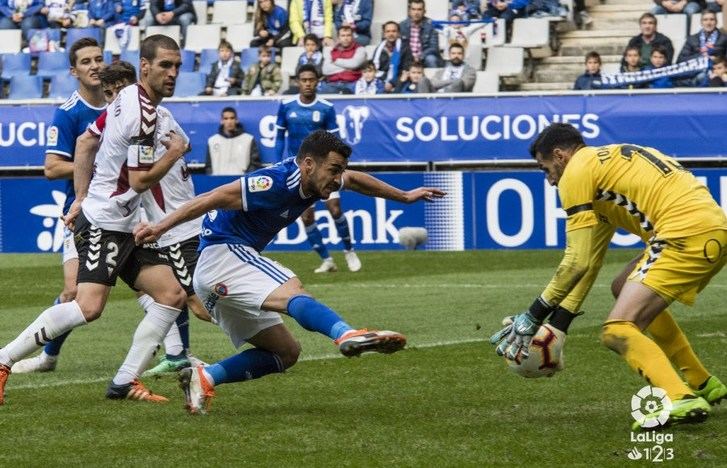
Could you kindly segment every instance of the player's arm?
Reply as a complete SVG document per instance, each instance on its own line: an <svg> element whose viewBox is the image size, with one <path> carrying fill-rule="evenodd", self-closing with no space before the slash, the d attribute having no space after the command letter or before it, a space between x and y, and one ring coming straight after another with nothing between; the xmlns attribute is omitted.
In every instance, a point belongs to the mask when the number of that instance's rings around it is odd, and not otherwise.
<svg viewBox="0 0 727 468"><path fill-rule="evenodd" d="M349 189L368 196L384 198L395 201L406 203L412 203L419 200L432 201L437 198L442 198L447 193L437 188L425 187L421 187L408 191L404 191L388 184L368 174L358 171L350 170L346 170L343 175L343 186Z"/></svg>
<svg viewBox="0 0 727 468"><path fill-rule="evenodd" d="M129 150L130 152L137 151L139 163L135 171L130 164L129 179L130 187L136 192L141 193L147 190L161 180L178 159L182 158L187 151L188 147L187 142L183 136L175 132L170 132L166 135L167 139L160 140L167 150L158 160L154 161L151 165L145 166L142 159L141 152L151 154L153 159L154 150L153 141L149 143L153 146L147 146L143 142L138 145L132 145Z"/></svg>
<svg viewBox="0 0 727 468"><path fill-rule="evenodd" d="M75 140L75 136L72 131L74 123L67 113L59 108L55 111L52 124L48 132L45 161L44 162L44 175L49 179L71 179L73 176L73 157Z"/></svg>
<svg viewBox="0 0 727 468"><path fill-rule="evenodd" d="M71 179L74 175L74 163L68 157L54 153L46 153L44 164L44 173L45 177L52 180L55 179Z"/></svg>
<svg viewBox="0 0 727 468"><path fill-rule="evenodd" d="M285 136L287 128L287 122L284 105L281 103L279 107L276 122L276 134L275 147L274 149L275 153L276 161L280 161L283 159L283 155L285 143Z"/></svg>
<svg viewBox="0 0 727 468"><path fill-rule="evenodd" d="M74 170L73 174L74 182L74 188L77 200L81 201L86 197L93 173L96 154L100 145L100 141L98 136L87 130L76 140L76 149L74 157Z"/></svg>
<svg viewBox="0 0 727 468"><path fill-rule="evenodd" d="M565 299L588 272L591 267L593 240L596 226L590 226L567 232L566 237L566 250L555 274L541 295L539 299L550 307L558 305ZM535 317L542 320L546 317Z"/></svg>
<svg viewBox="0 0 727 468"><path fill-rule="evenodd" d="M135 239L137 244L152 242L156 240L163 234L174 227L189 220L195 219L212 210L219 209L238 210L242 209L242 185L246 179L242 178L242 182L239 180L231 182L194 198L166 217L156 225L140 224L134 229Z"/></svg>

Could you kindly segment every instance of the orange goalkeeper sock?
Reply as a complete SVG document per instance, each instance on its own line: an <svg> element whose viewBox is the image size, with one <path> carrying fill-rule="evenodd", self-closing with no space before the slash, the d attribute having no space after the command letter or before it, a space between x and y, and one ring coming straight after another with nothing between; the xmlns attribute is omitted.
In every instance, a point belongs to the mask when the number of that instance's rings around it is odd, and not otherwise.
<svg viewBox="0 0 727 468"><path fill-rule="evenodd" d="M632 322L618 321L609 321L604 324L602 334L602 342L605 346L621 355L632 369L647 380L648 384L664 389L672 401L681 399L687 395L693 395L693 391L688 388L674 369L663 351Z"/></svg>
<svg viewBox="0 0 727 468"><path fill-rule="evenodd" d="M691 388L696 389L710 377L710 373L706 369L694 352L686 336L675 321L668 309L666 309L654 319L647 329L654 341L663 351L676 368L680 370L688 384Z"/></svg>

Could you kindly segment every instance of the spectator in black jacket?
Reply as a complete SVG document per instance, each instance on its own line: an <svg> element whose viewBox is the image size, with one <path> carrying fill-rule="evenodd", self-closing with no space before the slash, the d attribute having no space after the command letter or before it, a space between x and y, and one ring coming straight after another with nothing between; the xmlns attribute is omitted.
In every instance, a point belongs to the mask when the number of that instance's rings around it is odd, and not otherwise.
<svg viewBox="0 0 727 468"><path fill-rule="evenodd" d="M223 39L218 47L218 51L219 61L213 64L210 72L207 77L204 93L205 95L226 96L239 95L241 91L244 78L244 73L239 62L235 60L232 46L228 41Z"/></svg>
<svg viewBox="0 0 727 468"><path fill-rule="evenodd" d="M674 53L674 49L671 40L663 34L657 32L657 18L651 13L648 12L641 15L639 22L641 33L630 39L627 47L636 47L640 48L642 61L641 66L644 67L650 65L650 61L651 51L653 47L658 46L662 47L666 50L667 65L672 63Z"/></svg>
<svg viewBox="0 0 727 468"><path fill-rule="evenodd" d="M425 16L426 11L424 0L410 0L408 6L408 18L400 23L400 34L402 41L406 44L412 55L414 60L421 61L425 67L432 68L443 67L443 61L439 49L439 36L433 25L431 20Z"/></svg>
<svg viewBox="0 0 727 468"><path fill-rule="evenodd" d="M376 68L376 77L384 82L384 91L388 93L393 92L397 85L399 77L403 70L407 70L413 60L406 43L399 38L399 24L393 21L388 21L382 26L383 30L383 40L374 50L372 58L374 64Z"/></svg>
<svg viewBox="0 0 727 468"><path fill-rule="evenodd" d="M253 18L255 36L250 43L251 47L258 47L263 45L280 48L292 45L292 36L289 27L287 10L277 5L271 0L259 0L255 11L254 20Z"/></svg>
<svg viewBox="0 0 727 468"><path fill-rule="evenodd" d="M196 23L196 15L192 0L150 0L149 7L153 17L155 25L179 25L181 28L182 37L186 39L186 30L189 25Z"/></svg>
<svg viewBox="0 0 727 468"><path fill-rule="evenodd" d="M717 22L716 13L709 11L705 11L702 15L701 22L702 30L695 34L689 36L680 53L677 61L681 62L701 56L710 57L724 57L727 50L727 37L717 27Z"/></svg>
<svg viewBox="0 0 727 468"><path fill-rule="evenodd" d="M598 87L594 82L600 82L601 78L601 66L602 64L600 55L596 51L591 51L586 55L585 60L586 72L577 78L574 84L574 90L585 90L594 89Z"/></svg>

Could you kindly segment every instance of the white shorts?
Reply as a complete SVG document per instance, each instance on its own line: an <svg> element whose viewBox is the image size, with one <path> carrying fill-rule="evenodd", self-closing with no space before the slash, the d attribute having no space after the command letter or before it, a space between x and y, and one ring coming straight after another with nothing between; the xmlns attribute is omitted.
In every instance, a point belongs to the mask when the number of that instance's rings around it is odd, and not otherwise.
<svg viewBox="0 0 727 468"><path fill-rule="evenodd" d="M75 243L74 238L74 232L64 226L63 240L62 251L62 264L64 264L70 260L74 259L78 259L78 254Z"/></svg>
<svg viewBox="0 0 727 468"><path fill-rule="evenodd" d="M219 244L206 247L200 254L194 274L194 288L197 295L211 315L228 335L236 348L242 346L246 340L254 336L261 331L284 322L278 313L262 310L261 307L266 298L278 287L295 276L293 272L278 263L263 256L250 247L239 245Z"/></svg>

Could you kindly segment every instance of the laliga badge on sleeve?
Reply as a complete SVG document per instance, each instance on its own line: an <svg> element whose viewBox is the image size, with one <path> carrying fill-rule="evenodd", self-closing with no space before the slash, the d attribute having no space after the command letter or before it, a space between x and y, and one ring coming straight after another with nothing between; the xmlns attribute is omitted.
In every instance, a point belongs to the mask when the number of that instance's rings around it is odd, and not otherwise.
<svg viewBox="0 0 727 468"><path fill-rule="evenodd" d="M139 145L138 148L139 148L138 159L139 164L154 164L154 148L150 146L145 146Z"/></svg>
<svg viewBox="0 0 727 468"><path fill-rule="evenodd" d="M256 176L254 177L249 177L247 183L248 181L248 191L252 193L255 192L260 192L269 190L273 186L273 181L271 177L267 176Z"/></svg>
<svg viewBox="0 0 727 468"><path fill-rule="evenodd" d="M58 129L56 126L52 126L48 128L46 142L47 140L47 146L56 146L58 142Z"/></svg>

